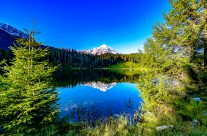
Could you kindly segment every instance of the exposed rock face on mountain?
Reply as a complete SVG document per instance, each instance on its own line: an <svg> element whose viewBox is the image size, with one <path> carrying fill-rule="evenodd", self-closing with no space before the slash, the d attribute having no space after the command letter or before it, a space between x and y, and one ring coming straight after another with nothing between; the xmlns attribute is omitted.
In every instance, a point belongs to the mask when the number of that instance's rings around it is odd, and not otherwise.
<svg viewBox="0 0 207 136"><path fill-rule="evenodd" d="M12 36L17 37L28 38L28 35L21 31L7 24L0 23L0 29L6 32Z"/></svg>
<svg viewBox="0 0 207 136"><path fill-rule="evenodd" d="M98 81L99 82L89 82L83 83L83 85L93 87L91 88L95 88L101 91L105 92L110 89L117 85L117 83L116 82L112 83L109 84Z"/></svg>
<svg viewBox="0 0 207 136"><path fill-rule="evenodd" d="M113 49L105 44L102 45L96 48L90 50L86 50L82 51L83 53L95 55L100 55L108 53L115 54L117 54L117 52Z"/></svg>

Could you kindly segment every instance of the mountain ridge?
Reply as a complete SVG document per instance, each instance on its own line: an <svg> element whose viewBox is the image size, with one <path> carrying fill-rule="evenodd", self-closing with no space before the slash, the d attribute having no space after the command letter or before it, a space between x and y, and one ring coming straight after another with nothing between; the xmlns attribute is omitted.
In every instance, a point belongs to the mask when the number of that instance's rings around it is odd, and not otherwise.
<svg viewBox="0 0 207 136"><path fill-rule="evenodd" d="M19 38L24 38L24 39L28 38L28 34L27 34L20 30L8 24L2 23L0 23L0 48L6 50L15 43L16 43L16 39ZM92 55L96 55L111 54L118 54L114 49L105 44L103 44L95 48L89 50L85 50L81 51L77 50L75 51L79 52Z"/></svg>
<svg viewBox="0 0 207 136"><path fill-rule="evenodd" d="M17 37L26 38L24 39L28 38L28 35L22 31L8 24L2 23L0 23L0 29L6 32L12 36Z"/></svg>

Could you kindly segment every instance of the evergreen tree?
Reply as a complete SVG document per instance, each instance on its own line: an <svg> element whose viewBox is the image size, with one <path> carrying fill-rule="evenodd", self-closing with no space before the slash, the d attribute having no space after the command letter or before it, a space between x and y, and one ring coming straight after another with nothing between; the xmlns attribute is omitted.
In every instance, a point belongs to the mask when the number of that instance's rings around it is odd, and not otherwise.
<svg viewBox="0 0 207 136"><path fill-rule="evenodd" d="M146 115L142 117L145 122L143 126L145 128L167 123L171 124L175 124L179 126L181 122L185 129L175 129L173 134L188 135L194 133L198 135L206 134L206 117L201 114L206 110L206 81L205 79L206 75L203 71L207 69L206 64L206 57L207 53L206 51L207 43L206 45L207 31L207 19L206 0L170 0L172 8L168 15L165 15L166 22L162 24L158 24L154 26L153 37L147 40L144 46L145 51L141 60L143 65L150 69L139 77L139 87L143 98L145 102L144 109L151 112L150 118ZM199 120L199 122L202 127L196 127L188 126L189 121L195 120L195 118ZM192 101L192 98L196 96L197 96L203 100L201 103ZM204 49L204 53L200 55L198 52L199 49Z"/></svg>
<svg viewBox="0 0 207 136"><path fill-rule="evenodd" d="M1 88L0 91L0 126L2 126L5 131L10 133L14 132L23 132L25 129L28 132L41 127L48 124L52 121L54 116L57 112L55 103L57 99L57 94L54 88L51 83L52 78L51 77L52 73L55 71L56 67L52 67L48 62L44 60L48 53L48 49L43 49L39 46L42 45L34 40L34 32L31 32L28 39L18 39L17 41L18 45L13 46L15 47L10 47L14 56L11 62L11 66L5 66L4 69L5 74L0 77Z"/></svg>
<svg viewBox="0 0 207 136"><path fill-rule="evenodd" d="M168 15L165 15L166 22L165 27L162 27L162 36L161 39L166 42L169 45L177 46L181 48L184 47L188 49L189 51L191 59L191 62L196 62L197 52L198 49L204 49L203 60L203 62L205 70L207 70L207 1L205 0L170 0L173 9L172 9ZM159 27L155 27L156 31L159 32L161 27L157 26Z"/></svg>

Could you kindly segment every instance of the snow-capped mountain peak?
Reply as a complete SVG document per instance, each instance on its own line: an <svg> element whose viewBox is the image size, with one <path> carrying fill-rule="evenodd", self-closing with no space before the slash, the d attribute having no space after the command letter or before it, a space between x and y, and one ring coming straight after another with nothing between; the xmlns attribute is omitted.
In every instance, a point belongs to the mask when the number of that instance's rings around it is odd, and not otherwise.
<svg viewBox="0 0 207 136"><path fill-rule="evenodd" d="M105 44L100 45L99 47L92 49L88 50L84 50L83 53L95 55L100 55L108 53L115 54L117 54L117 52L113 49Z"/></svg>
<svg viewBox="0 0 207 136"><path fill-rule="evenodd" d="M6 32L15 37L29 38L28 37L28 35L21 31L7 24L1 23L0 24L0 29Z"/></svg>

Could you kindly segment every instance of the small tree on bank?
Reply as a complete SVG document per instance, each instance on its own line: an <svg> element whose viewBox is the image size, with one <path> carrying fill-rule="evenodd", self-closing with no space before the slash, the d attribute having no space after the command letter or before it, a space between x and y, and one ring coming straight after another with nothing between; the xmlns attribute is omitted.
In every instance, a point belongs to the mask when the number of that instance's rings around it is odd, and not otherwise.
<svg viewBox="0 0 207 136"><path fill-rule="evenodd" d="M17 40L18 45L13 46L15 47L10 47L14 55L14 57L11 62L11 66L7 65L4 69L5 74L0 79L0 121L0 126L3 127L4 131L12 132L13 130L21 132L26 129L28 131L32 131L33 128L41 127L41 125L46 125L53 120L54 114L55 116L57 112L56 107L57 94L54 88L51 84L51 74L55 71L56 67L52 67L45 59L48 54L48 49L41 48L40 44L34 40L34 32L30 32L29 36L26 40L22 38Z"/></svg>

